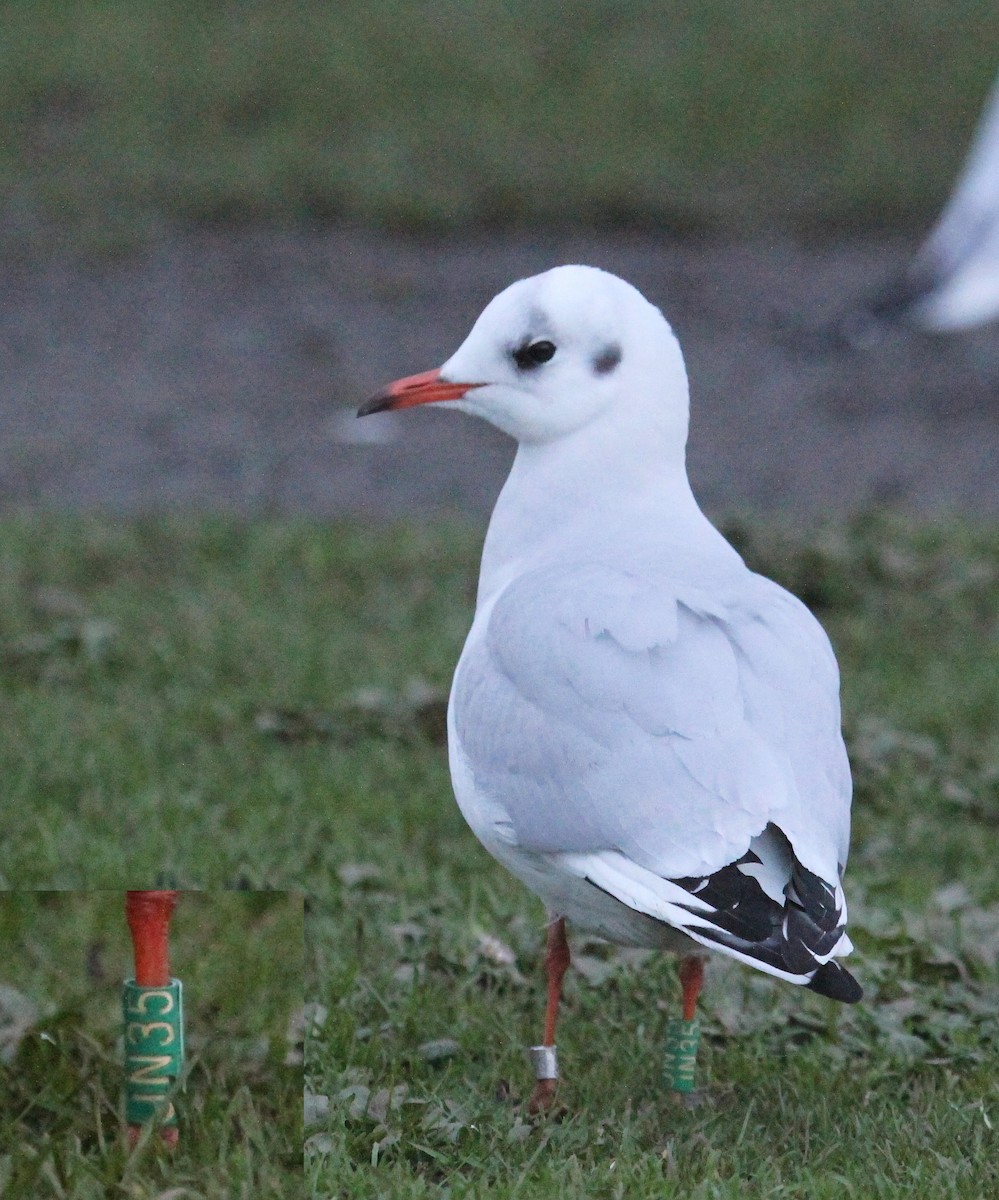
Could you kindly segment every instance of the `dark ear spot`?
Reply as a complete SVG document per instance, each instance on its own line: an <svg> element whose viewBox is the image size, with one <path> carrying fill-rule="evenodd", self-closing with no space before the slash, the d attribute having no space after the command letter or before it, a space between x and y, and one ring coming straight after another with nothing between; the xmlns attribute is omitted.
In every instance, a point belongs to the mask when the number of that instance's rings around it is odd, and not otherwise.
<svg viewBox="0 0 999 1200"><path fill-rule="evenodd" d="M622 353L620 346L616 344L611 344L603 348L593 361L593 369L596 374L601 375L607 374L614 370L621 361Z"/></svg>

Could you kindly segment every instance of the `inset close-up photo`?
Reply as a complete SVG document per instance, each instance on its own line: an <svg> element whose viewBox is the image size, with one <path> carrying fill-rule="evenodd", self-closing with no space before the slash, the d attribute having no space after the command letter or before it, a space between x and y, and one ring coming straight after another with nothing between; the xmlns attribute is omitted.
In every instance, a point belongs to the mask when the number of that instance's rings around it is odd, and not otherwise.
<svg viewBox="0 0 999 1200"><path fill-rule="evenodd" d="M0 984L0 1193L13 1198L80 1197L117 1194L156 1198L172 1187L203 1197L297 1197L301 1195L303 897L293 892L179 892L175 891L0 893L0 934L5 951Z"/></svg>

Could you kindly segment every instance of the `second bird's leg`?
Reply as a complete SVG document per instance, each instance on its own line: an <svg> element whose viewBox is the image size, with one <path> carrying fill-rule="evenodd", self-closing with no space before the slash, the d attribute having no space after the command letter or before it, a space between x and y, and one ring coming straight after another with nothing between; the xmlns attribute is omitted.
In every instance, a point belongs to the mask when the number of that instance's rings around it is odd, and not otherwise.
<svg viewBox="0 0 999 1200"><path fill-rule="evenodd" d="M697 1000L704 983L704 959L698 955L691 955L683 958L680 963L678 971L683 993L683 1020L690 1021L695 1018Z"/></svg>
<svg viewBox="0 0 999 1200"><path fill-rule="evenodd" d="M547 979L547 1001L543 1045L531 1047L531 1056L535 1069L536 1083L528 1104L528 1111L532 1113L542 1112L552 1106L555 1097L558 1075L555 1035L563 978L571 960L569 948L566 938L564 918L555 918L548 924L545 963Z"/></svg>
<svg viewBox="0 0 999 1200"><path fill-rule="evenodd" d="M183 1032L180 984L170 976L168 943L170 923L178 894L175 890L126 891L126 916L132 938L135 968L134 979L126 982L124 1007L125 1023L126 1107L129 1145L136 1146L144 1125L160 1113L162 1120L158 1135L170 1147L178 1145L178 1131L173 1103L168 1098L169 1087L180 1072L183 1056ZM150 1061L157 1066L151 1073Z"/></svg>

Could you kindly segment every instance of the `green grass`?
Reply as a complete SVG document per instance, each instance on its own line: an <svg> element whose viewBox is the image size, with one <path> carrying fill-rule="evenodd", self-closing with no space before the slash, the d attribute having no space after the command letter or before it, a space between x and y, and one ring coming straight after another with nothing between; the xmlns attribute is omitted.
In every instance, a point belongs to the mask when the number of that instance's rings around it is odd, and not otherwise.
<svg viewBox="0 0 999 1200"><path fill-rule="evenodd" d="M411 676L445 687L470 605L476 538L469 534L377 533L358 526L230 521L122 523L35 515L0 523L0 772L5 782L5 835L0 840L0 884L10 888L178 887L326 887L341 856L342 798L362 793L383 801L404 777L440 771L440 753L386 703L362 709L351 701L357 688L386 688L390 698ZM384 735L373 744L364 737L369 728Z"/></svg>
<svg viewBox="0 0 999 1200"><path fill-rule="evenodd" d="M138 1199L168 1196L296 1198L301 1195L301 1065L294 1062L288 1026L302 1011L303 897L292 893L188 893L181 897L171 932L172 967L185 984L188 1070L185 1089L179 1098L180 1148L169 1154L153 1136L128 1152L122 1121L121 980L131 971L130 943L124 917L122 892L7 893L0 897L0 944L4 945L0 1007L0 1194L13 1200L55 1200L126 1196Z"/></svg>
<svg viewBox="0 0 999 1200"><path fill-rule="evenodd" d="M672 962L663 955L641 963L578 941L561 1033L566 1118L533 1126L517 1108L529 1081L522 1049L537 1038L542 1007L540 905L479 848L452 801L440 726L442 699L472 611L479 534L456 526L381 529L303 521L159 520L132 523L38 515L0 521L0 702L5 799L0 871L5 887L292 886L311 893L307 994L326 1016L309 1050L312 1101L307 1176L316 1197L453 1195L592 1196L987 1197L997 1192L993 1126L999 1121L999 878L994 867L999 798L999 528L954 522L920 525L885 517L791 534L749 520L729 529L752 564L790 585L820 614L842 661L845 723L857 782L854 848L847 882L866 1002L850 1011L737 967L712 962L704 1006L707 1106L690 1112L666 1097L661 1084L662 1031L679 998ZM117 1087L106 1039L98 1056L105 1097ZM232 1087L204 1089L220 1105ZM94 1107L78 1126L94 1129Z"/></svg>
<svg viewBox="0 0 999 1200"><path fill-rule="evenodd" d="M811 6L781 0L584 1L568 10L553 1L467 4L388 0L366 6L261 0L212 7L179 0L18 0L5 6L0 52L0 169L9 239L45 238L55 229L98 244L133 239L164 220L347 219L406 228L445 228L549 222L645 224L669 228L827 227L831 224L926 220L952 181L995 67L993 0L894 0L881 6L846 0Z"/></svg>

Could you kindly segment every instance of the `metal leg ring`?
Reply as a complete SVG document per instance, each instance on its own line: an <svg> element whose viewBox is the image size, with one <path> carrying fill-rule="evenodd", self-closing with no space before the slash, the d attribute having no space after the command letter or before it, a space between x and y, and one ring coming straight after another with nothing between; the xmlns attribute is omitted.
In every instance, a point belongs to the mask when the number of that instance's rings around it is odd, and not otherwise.
<svg viewBox="0 0 999 1200"><path fill-rule="evenodd" d="M529 1056L535 1071L535 1079L540 1080L555 1080L559 1077L556 1045L551 1045L532 1046L529 1050Z"/></svg>

